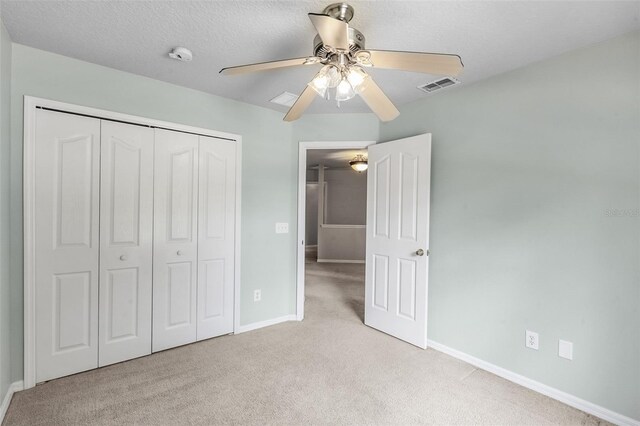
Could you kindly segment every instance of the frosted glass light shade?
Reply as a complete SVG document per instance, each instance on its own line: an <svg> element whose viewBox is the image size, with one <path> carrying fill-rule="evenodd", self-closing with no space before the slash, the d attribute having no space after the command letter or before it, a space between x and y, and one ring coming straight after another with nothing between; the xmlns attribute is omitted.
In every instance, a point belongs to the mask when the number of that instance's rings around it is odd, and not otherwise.
<svg viewBox="0 0 640 426"><path fill-rule="evenodd" d="M339 71L336 66L332 65L327 65L322 68L318 74L308 85L322 97L324 98L326 94L328 88L334 88L338 86L341 80L341 75Z"/></svg>
<svg viewBox="0 0 640 426"><path fill-rule="evenodd" d="M345 78L340 82L336 88L336 93L335 98L337 102L346 101L353 98L356 95L349 81Z"/></svg>
<svg viewBox="0 0 640 426"><path fill-rule="evenodd" d="M349 164L352 168L354 170L360 173L367 170L368 168L368 159L361 154L357 154L349 163Z"/></svg>
<svg viewBox="0 0 640 426"><path fill-rule="evenodd" d="M347 79L356 93L360 93L362 88L361 86L365 79L370 76L361 68L356 66L350 66L347 75Z"/></svg>

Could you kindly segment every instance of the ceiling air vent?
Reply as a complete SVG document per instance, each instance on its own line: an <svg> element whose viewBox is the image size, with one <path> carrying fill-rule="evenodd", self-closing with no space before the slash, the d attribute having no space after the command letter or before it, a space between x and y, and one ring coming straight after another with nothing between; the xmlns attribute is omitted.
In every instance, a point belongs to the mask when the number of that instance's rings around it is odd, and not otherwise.
<svg viewBox="0 0 640 426"><path fill-rule="evenodd" d="M444 77L429 83L419 86L417 88L427 93L431 93L441 89L462 83L460 81L452 77Z"/></svg>
<svg viewBox="0 0 640 426"><path fill-rule="evenodd" d="M270 100L270 102L280 105L288 107L292 107L298 98L298 96L294 94L287 92L283 92L283 93L277 96Z"/></svg>

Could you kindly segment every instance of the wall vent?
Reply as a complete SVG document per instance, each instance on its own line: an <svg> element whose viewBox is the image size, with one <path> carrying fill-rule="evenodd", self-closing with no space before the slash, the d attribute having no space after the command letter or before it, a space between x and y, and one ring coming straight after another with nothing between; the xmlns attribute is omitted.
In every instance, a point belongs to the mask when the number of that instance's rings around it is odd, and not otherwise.
<svg viewBox="0 0 640 426"><path fill-rule="evenodd" d="M283 92L283 93L277 96L270 100L270 102L280 105L288 107L292 107L298 98L298 96L294 94L287 92Z"/></svg>
<svg viewBox="0 0 640 426"><path fill-rule="evenodd" d="M436 91L442 89L455 85L460 84L460 81L452 77L444 77L429 83L417 87L421 90L427 93L431 93Z"/></svg>

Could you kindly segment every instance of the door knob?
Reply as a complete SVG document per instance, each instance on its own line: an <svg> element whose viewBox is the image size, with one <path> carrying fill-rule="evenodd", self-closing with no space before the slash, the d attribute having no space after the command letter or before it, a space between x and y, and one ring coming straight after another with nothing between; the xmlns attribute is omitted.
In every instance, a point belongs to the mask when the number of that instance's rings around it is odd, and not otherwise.
<svg viewBox="0 0 640 426"><path fill-rule="evenodd" d="M425 252L423 249L419 249L416 251L416 255L419 256L423 256Z"/></svg>
<svg viewBox="0 0 640 426"><path fill-rule="evenodd" d="M182 250L178 250L177 253L178 256L180 256L184 253L183 252Z"/></svg>
<svg viewBox="0 0 640 426"><path fill-rule="evenodd" d="M118 258L122 261L126 261L128 259L126 255L122 255Z"/></svg>

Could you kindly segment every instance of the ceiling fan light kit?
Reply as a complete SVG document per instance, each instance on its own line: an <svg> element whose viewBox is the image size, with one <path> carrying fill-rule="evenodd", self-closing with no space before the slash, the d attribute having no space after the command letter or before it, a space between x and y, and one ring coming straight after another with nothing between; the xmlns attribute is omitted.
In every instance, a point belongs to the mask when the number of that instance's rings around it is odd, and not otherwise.
<svg viewBox="0 0 640 426"><path fill-rule="evenodd" d="M309 13L308 15L317 32L314 42L313 56L224 68L219 72L226 75L232 75L297 66L309 66L322 65L321 69L308 84L285 116L284 121L293 121L299 118L310 105L317 95L327 100L334 99L338 105L359 95L381 121L391 121L400 114L395 106L364 69L368 67L374 68L393 69L431 74L457 76L464 67L458 55L432 53L371 50L365 49L365 38L362 33L348 24L354 16L354 8L346 3L335 3L326 7L322 14Z"/></svg>

